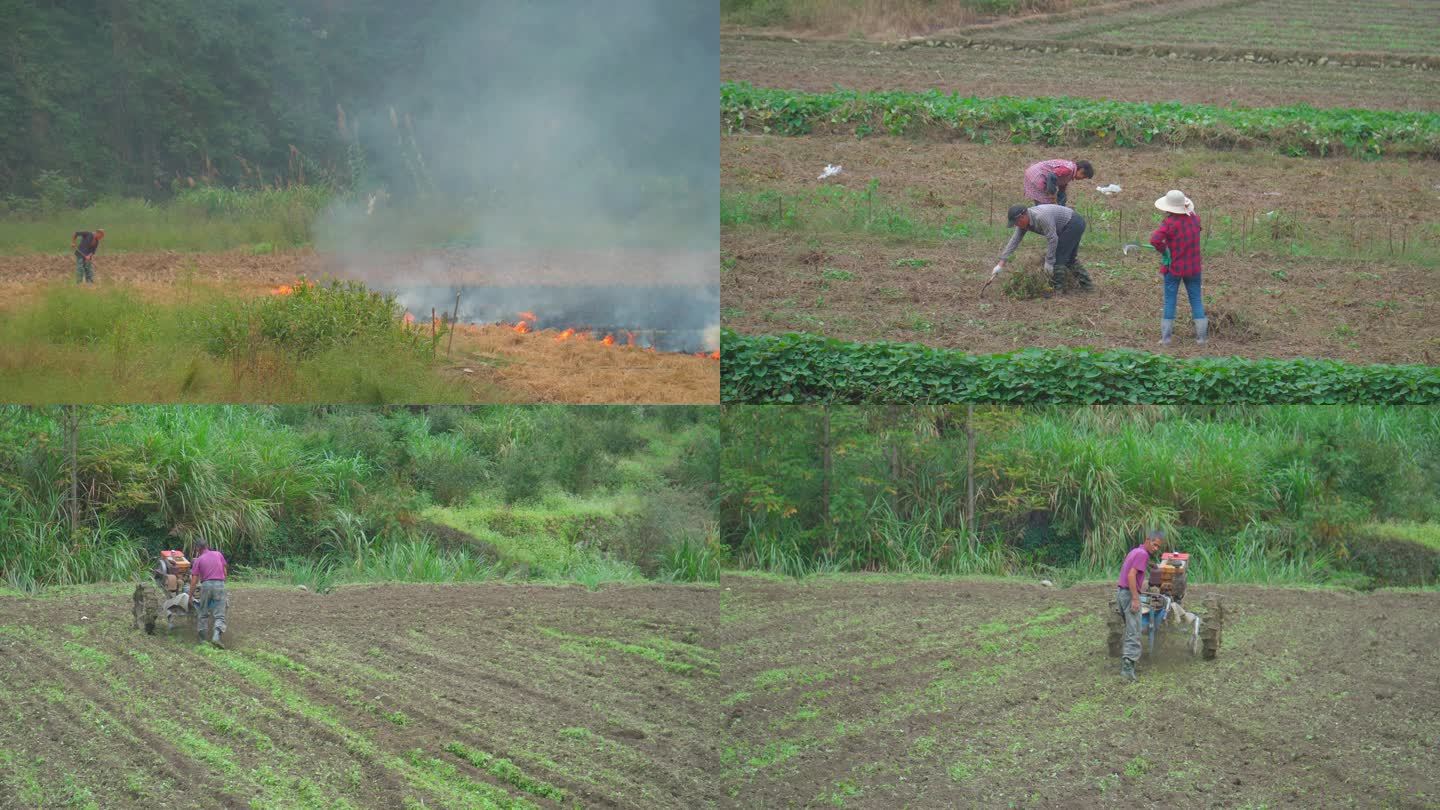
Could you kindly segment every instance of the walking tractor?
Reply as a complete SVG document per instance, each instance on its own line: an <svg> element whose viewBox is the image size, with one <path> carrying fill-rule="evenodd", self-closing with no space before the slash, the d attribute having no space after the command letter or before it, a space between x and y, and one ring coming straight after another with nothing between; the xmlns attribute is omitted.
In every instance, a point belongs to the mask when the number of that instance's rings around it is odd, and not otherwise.
<svg viewBox="0 0 1440 810"><path fill-rule="evenodd" d="M1191 613L1184 605L1190 554L1181 552L1164 552L1159 562L1151 561L1147 577L1146 591L1141 594L1141 637L1150 655L1155 655L1158 631L1165 625L1167 631L1181 636L1189 653L1210 661L1218 655L1224 620L1224 604L1219 594L1209 593L1203 599L1204 614ZM1124 619L1117 605L1111 600L1108 616L1108 648L1110 657L1120 657L1124 628Z"/></svg>
<svg viewBox="0 0 1440 810"><path fill-rule="evenodd" d="M167 632L172 630L176 617L189 617L195 613L195 607L186 591L191 564L180 550L161 551L156 565L151 571L154 586L138 585L133 595L135 627L153 635L158 617L164 616Z"/></svg>

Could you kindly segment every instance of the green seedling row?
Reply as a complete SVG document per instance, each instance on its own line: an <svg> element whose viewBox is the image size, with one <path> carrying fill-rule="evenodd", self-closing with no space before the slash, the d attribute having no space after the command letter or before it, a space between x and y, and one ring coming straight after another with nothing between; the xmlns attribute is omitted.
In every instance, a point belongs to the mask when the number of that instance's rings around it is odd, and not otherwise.
<svg viewBox="0 0 1440 810"><path fill-rule="evenodd" d="M945 403L967 402L1112 404L1116 403L1429 404L1440 402L1440 367L1417 365L1359 365L1316 359L1256 360L1233 357L1185 359L1133 350L1100 350L1081 348L1029 349L1004 354L972 355L962 351L891 342L855 343L808 334L793 333L776 336L752 336L723 331L722 401L766 403L879 401Z"/></svg>
<svg viewBox="0 0 1440 810"><path fill-rule="evenodd" d="M1105 143L1123 146L1200 144L1219 147L1267 147L1293 155L1328 155L1440 157L1440 114L1350 109L1318 109L1303 105L1272 108L1221 107L1197 104L1120 102L1077 98L968 97L936 91L869 93L840 89L825 94L753 87L744 83L725 82L721 88L722 124L727 132L756 132L803 135L816 131L852 130L857 137L880 133L1052 145Z"/></svg>

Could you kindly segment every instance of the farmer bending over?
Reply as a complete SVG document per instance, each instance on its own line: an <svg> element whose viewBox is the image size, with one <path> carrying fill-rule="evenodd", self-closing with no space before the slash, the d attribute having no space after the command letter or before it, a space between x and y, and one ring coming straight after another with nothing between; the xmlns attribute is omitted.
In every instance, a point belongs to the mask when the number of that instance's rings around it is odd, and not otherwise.
<svg viewBox="0 0 1440 810"><path fill-rule="evenodd" d="M196 542L194 550L195 558L192 565L188 593L192 601L196 599L195 590L198 585L200 591L197 610L197 636L201 643L206 641L206 618L213 618L210 642L223 649L222 637L226 627L226 600L225 583L228 566L220 551L209 548L204 540Z"/></svg>
<svg viewBox="0 0 1440 810"><path fill-rule="evenodd" d="M76 231L72 237L72 246L76 259L76 283L93 283L93 257L105 235L104 229L97 229L93 231Z"/></svg>
<svg viewBox="0 0 1440 810"><path fill-rule="evenodd" d="M1125 558L1120 575L1116 595L1116 605L1124 620L1121 672L1122 677L1131 682L1136 681L1135 665L1141 653L1141 605L1140 596L1146 586L1150 556L1158 552L1164 536L1160 531L1150 531L1142 544L1131 550Z"/></svg>
<svg viewBox="0 0 1440 810"><path fill-rule="evenodd" d="M1197 344L1206 344L1208 335L1208 323L1204 310L1201 282L1201 223L1191 200L1178 190L1171 190L1153 204L1167 215L1151 236L1150 243L1162 255L1160 272L1164 283L1164 293L1160 345L1169 346L1171 341L1179 286L1184 283L1195 327Z"/></svg>
<svg viewBox="0 0 1440 810"><path fill-rule="evenodd" d="M1042 234L1048 240L1044 271L1051 275L1051 283L1057 290L1063 288L1066 270L1072 273L1082 291L1093 289L1092 281L1084 268L1077 260L1078 247L1086 226L1085 220L1074 210L1060 205L1044 204L1031 207L1016 204L1008 210L1008 224L1016 228L992 273L992 278L1003 270L1027 231Z"/></svg>
<svg viewBox="0 0 1440 810"><path fill-rule="evenodd" d="M1075 179L1087 180L1093 178L1094 172L1092 164L1085 160L1050 159L1033 164L1027 168L1024 174L1023 189L1024 196L1035 204L1066 204L1068 184Z"/></svg>

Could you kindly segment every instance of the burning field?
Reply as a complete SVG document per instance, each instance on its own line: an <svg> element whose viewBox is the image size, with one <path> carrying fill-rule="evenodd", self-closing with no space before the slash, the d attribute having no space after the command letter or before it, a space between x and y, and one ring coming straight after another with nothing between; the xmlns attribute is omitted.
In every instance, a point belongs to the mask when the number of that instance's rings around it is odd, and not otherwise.
<svg viewBox="0 0 1440 810"><path fill-rule="evenodd" d="M126 595L118 588L92 589L65 597L0 600L0 791L24 806L427 807L696 807L715 803L712 774L719 724L705 706L717 677L716 655L702 631L714 623L714 589L682 586L608 587L594 593L575 587L488 585L465 586L356 586L323 596L288 589L233 586L227 650L196 646L189 628L151 637L131 629Z"/></svg>
<svg viewBox="0 0 1440 810"><path fill-rule="evenodd" d="M360 279L370 288L394 296L410 342L426 345L434 368L426 373L448 391L441 399L477 402L702 403L719 399L718 290L711 260L708 282L700 259L691 254L597 254L585 262L583 254L482 254L466 251L404 256L369 256L363 261L304 251L262 255L236 250L225 254L134 253L99 256L97 291L102 295L118 292L147 306L190 312L197 298L226 297L243 301L291 296L310 279ZM27 307L44 306L44 296L65 286L63 256L0 257L0 326L8 317L24 318ZM210 373L186 370L186 358L176 358L178 380L155 382L157 389L177 388L167 399L263 398L275 401L321 395L299 390L292 397L270 385L259 391L209 384ZM132 331L110 322L81 329L107 348L113 344L119 366L133 365L135 353L121 350L153 330L137 323ZM55 358L47 341L40 352L27 350L0 361L0 373L25 375L24 365ZM393 393L384 398L427 399L435 395ZM205 335L185 335L198 352ZM268 367L269 361L250 359L245 368ZM53 369L35 374L48 377L65 376ZM327 318L316 312L320 329ZM303 335L314 329L290 330Z"/></svg>
<svg viewBox="0 0 1440 810"><path fill-rule="evenodd" d="M1183 649L1164 648L1155 662L1142 657L1139 686L1126 687L1106 650L1104 608L1112 588L1098 584L1058 589L1027 584L850 576L818 578L801 585L746 575L723 579L722 693L727 742L721 757L721 784L734 806L943 807L1139 807L1434 807L1440 755L1440 700L1433 686L1440 663L1440 627L1430 617L1440 606L1437 592L1375 592L1191 585L1192 593L1220 592L1228 605L1223 642L1216 661L1191 660Z"/></svg>

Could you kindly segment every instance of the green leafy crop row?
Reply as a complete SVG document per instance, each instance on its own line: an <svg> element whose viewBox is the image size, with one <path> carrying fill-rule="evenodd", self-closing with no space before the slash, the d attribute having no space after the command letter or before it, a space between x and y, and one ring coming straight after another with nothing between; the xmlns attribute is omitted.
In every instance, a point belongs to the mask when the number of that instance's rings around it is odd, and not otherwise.
<svg viewBox="0 0 1440 810"><path fill-rule="evenodd" d="M747 84L725 82L721 88L722 123L728 132L745 131L800 135L816 130L852 129L857 136L873 134L939 134L983 142L1000 138L1015 143L1075 144L1112 143L1120 146L1198 144L1228 147L1270 146L1291 155L1399 155L1440 158L1440 114L1352 109L1316 109L1304 105L1272 108L1243 108L1174 103L1139 103L1070 98L965 97L936 91L867 93L839 89L829 93L811 93L753 87Z"/></svg>
<svg viewBox="0 0 1440 810"><path fill-rule="evenodd" d="M723 331L722 401L758 403L895 401L900 402L1103 403L1440 404L1440 367L1417 365L1354 365L1328 360L1253 360L1233 357L1186 360L1134 350L1028 349L1005 354L979 355L912 344L881 342L859 344L812 335L750 336Z"/></svg>

